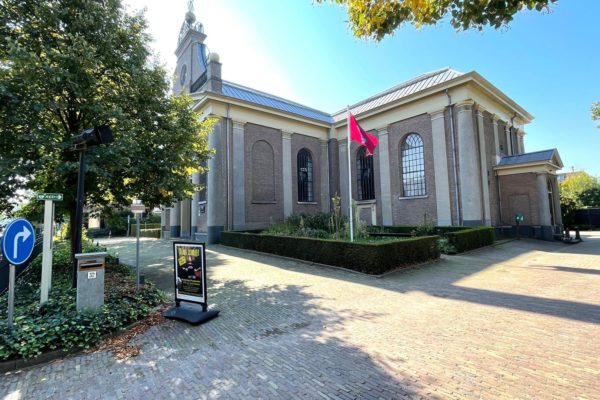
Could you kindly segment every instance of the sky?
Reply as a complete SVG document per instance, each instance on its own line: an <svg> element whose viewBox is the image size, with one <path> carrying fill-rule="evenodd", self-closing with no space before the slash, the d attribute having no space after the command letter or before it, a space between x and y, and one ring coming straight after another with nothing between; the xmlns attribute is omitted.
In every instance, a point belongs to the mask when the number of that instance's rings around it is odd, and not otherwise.
<svg viewBox="0 0 600 400"><path fill-rule="evenodd" d="M592 121L590 109L593 102L600 101L600 25L597 18L600 13L600 0L559 0L548 13L521 11L507 28L456 32L445 20L434 26L417 29L410 25L405 25L379 43L355 38L349 29L345 9L335 4L317 4L312 0L195 0L195 16L204 25L208 49L219 54L224 79L280 96L331 113L423 73L449 66L464 73L475 70L532 114L536 118L526 126L525 149L531 151L558 148L566 170L582 170L600 177L600 121ZM173 71L176 61L174 53L178 35L187 7L187 0L124 0L130 11L144 9L153 41L152 48L169 70Z"/></svg>

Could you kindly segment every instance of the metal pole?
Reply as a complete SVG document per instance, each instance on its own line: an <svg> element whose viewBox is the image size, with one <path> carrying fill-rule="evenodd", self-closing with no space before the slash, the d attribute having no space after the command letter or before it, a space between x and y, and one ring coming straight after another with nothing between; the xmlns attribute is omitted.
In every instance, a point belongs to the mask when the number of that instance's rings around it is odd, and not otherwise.
<svg viewBox="0 0 600 400"><path fill-rule="evenodd" d="M84 193L85 161L85 150L80 150L80 160L78 178L76 213L76 217L75 232L70 233L75 235L75 253L82 253L82 231L83 215ZM74 257L73 262L73 287L77 288L77 261Z"/></svg>
<svg viewBox="0 0 600 400"><path fill-rule="evenodd" d="M140 282L140 278L139 259L139 249L140 227L140 214L136 212L136 222L137 226L136 233L136 270L137 276L136 287L139 291Z"/></svg>
<svg viewBox="0 0 600 400"><path fill-rule="evenodd" d="M352 204L351 171L351 158L350 153L351 149L350 140L350 110L348 105L347 107L347 136L348 170L348 184L349 206L349 219L350 237L350 241L353 242L353 215Z"/></svg>
<svg viewBox="0 0 600 400"><path fill-rule="evenodd" d="M8 311L7 315L9 328L12 329L13 327L14 308L15 286L15 267L12 263L9 266L9 281L8 304Z"/></svg>
<svg viewBox="0 0 600 400"><path fill-rule="evenodd" d="M52 238L53 210L53 200L45 200L44 205L44 222L43 245L42 271L41 276L41 290L40 305L48 301L48 295L50 287L52 268L52 261L53 257L52 250Z"/></svg>

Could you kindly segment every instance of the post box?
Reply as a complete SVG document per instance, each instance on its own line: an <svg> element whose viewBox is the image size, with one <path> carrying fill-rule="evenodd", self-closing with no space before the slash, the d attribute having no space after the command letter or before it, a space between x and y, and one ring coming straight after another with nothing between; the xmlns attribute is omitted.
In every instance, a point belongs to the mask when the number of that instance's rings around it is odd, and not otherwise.
<svg viewBox="0 0 600 400"><path fill-rule="evenodd" d="M77 261L77 311L83 310L96 311L104 304L104 283L106 252L96 252L94 253L82 253L74 255Z"/></svg>

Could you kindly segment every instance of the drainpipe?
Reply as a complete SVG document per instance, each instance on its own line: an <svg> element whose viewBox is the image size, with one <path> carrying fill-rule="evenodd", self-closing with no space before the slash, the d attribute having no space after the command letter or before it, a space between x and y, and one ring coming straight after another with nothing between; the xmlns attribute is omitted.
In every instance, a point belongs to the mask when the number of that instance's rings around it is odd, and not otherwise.
<svg viewBox="0 0 600 400"><path fill-rule="evenodd" d="M502 210L501 191L501 187L499 179L498 171L495 171L497 190L498 209L499 215L499 224L497 224L501 226L503 225L502 221L503 219Z"/></svg>
<svg viewBox="0 0 600 400"><path fill-rule="evenodd" d="M459 189L460 185L458 179L457 167L456 156L455 133L454 121L453 106L451 97L448 90L446 88L445 93L448 98L448 105L450 116L450 127L451 139L452 155L453 173L455 185L455 207L457 215L457 221L459 225L462 225L462 217L460 208L459 203Z"/></svg>

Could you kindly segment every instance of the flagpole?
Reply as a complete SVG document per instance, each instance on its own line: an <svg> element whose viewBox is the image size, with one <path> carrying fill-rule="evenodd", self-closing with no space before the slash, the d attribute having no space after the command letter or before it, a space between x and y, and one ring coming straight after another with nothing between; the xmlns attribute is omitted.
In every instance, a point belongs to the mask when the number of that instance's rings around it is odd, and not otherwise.
<svg viewBox="0 0 600 400"><path fill-rule="evenodd" d="M353 242L353 219L352 198L352 188L351 181L352 183L351 172L351 158L350 154L351 150L350 129L350 109L347 105L347 136L348 170L348 184L349 206L349 219L350 237L350 241Z"/></svg>

